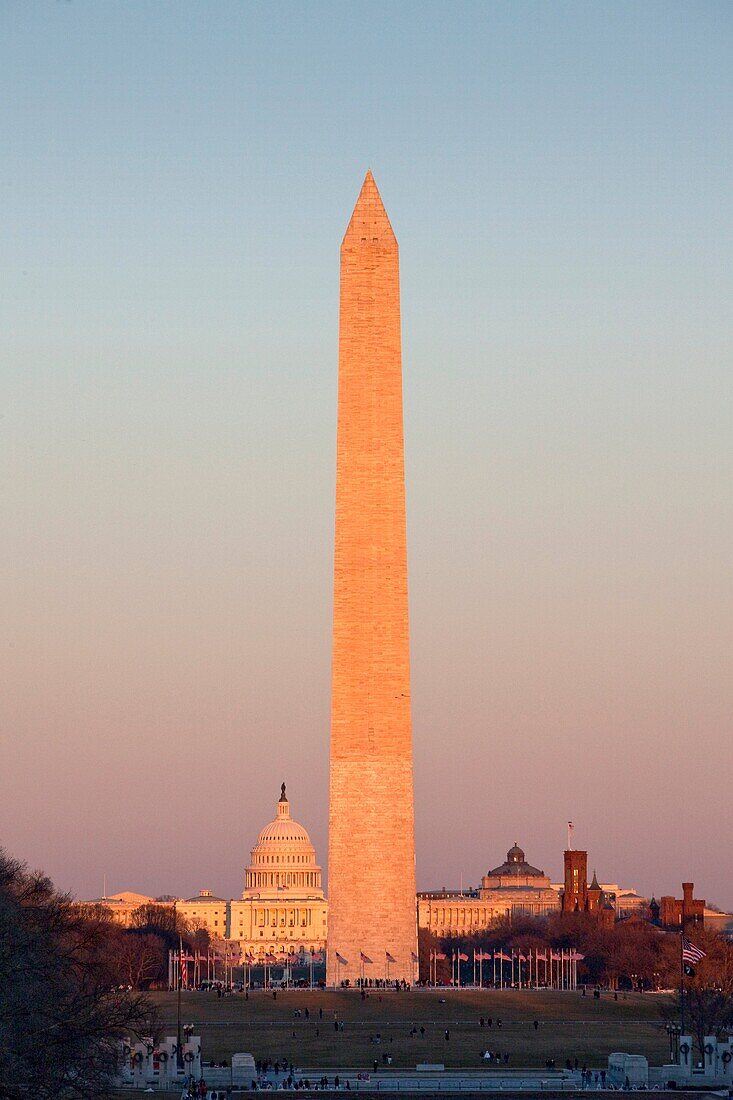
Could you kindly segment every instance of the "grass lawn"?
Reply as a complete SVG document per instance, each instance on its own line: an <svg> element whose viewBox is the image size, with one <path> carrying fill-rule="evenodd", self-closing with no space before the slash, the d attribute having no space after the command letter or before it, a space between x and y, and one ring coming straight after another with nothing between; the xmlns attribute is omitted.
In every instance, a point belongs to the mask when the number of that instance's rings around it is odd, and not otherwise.
<svg viewBox="0 0 733 1100"><path fill-rule="evenodd" d="M357 992L306 991L278 992L276 1001L271 994L260 991L219 998L210 993L182 993L182 1024L195 1024L195 1032L201 1034L204 1060L230 1059L233 1052L247 1051L257 1059L286 1057L302 1068L356 1067L372 1069L375 1057L382 1067L382 1053L390 1053L393 1068L413 1067L419 1062L442 1062L448 1067L481 1067L480 1053L486 1048L510 1055L509 1068L542 1066L552 1057L561 1069L567 1057L596 1068L604 1067L610 1051L646 1054L652 1064L668 1061L668 1045L659 1010L662 996L649 994L605 995L598 1001L579 992L533 991L426 990L406 993L371 993L364 1002ZM167 1034L176 1034L176 994L153 994ZM493 1027L480 1027L479 1017L493 1017ZM424 1026L425 1036L410 1037L411 1028ZM296 1008L302 1013L307 1005L311 1018L294 1018ZM334 1029L334 1017L345 1026L343 1031ZM380 1043L371 1041L380 1032Z"/></svg>

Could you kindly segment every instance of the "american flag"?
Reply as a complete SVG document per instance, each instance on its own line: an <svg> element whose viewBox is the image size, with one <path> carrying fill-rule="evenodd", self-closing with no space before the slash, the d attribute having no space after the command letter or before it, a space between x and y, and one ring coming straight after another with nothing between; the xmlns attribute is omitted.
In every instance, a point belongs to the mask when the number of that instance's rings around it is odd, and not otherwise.
<svg viewBox="0 0 733 1100"><path fill-rule="evenodd" d="M386 956L386 961L390 963L396 963L396 959L387 951L385 952Z"/></svg>
<svg viewBox="0 0 733 1100"><path fill-rule="evenodd" d="M461 961L468 962L468 955L464 954L459 951L458 956L457 955L459 963Z"/></svg>
<svg viewBox="0 0 733 1100"><path fill-rule="evenodd" d="M433 957L437 960L445 961L447 959L447 955L445 953L437 951L433 951Z"/></svg>
<svg viewBox="0 0 733 1100"><path fill-rule="evenodd" d="M367 956L363 951L360 951L360 960L364 963L368 964L372 964L372 959Z"/></svg>
<svg viewBox="0 0 733 1100"><path fill-rule="evenodd" d="M684 962L692 966L699 962L702 958L706 957L706 953L696 946L690 941L683 937L682 942L682 958Z"/></svg>
<svg viewBox="0 0 733 1100"><path fill-rule="evenodd" d="M348 961L336 950L335 957L339 964L344 965L348 965Z"/></svg>

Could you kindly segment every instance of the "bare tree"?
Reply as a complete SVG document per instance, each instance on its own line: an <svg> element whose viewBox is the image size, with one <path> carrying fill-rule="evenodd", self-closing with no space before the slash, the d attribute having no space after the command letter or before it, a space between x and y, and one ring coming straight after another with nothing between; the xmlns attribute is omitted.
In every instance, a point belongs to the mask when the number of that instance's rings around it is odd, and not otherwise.
<svg viewBox="0 0 733 1100"><path fill-rule="evenodd" d="M165 946L160 937L149 933L137 934L128 932L122 934L116 956L118 971L122 983L131 989L138 990L149 987L150 983L160 978L165 968Z"/></svg>
<svg viewBox="0 0 733 1100"><path fill-rule="evenodd" d="M131 915L131 928L143 930L160 935L167 938L174 938L186 933L187 927L185 920L177 911L173 905L146 903L137 908Z"/></svg>
<svg viewBox="0 0 733 1100"><path fill-rule="evenodd" d="M150 1005L144 996L126 991L113 991L114 963L109 921L91 918L71 903L69 898L56 892L46 876L31 872L0 850L0 1097L15 1100L32 1096L36 1100L95 1098L108 1095L110 1075L116 1070L120 1040L128 1036L156 1035L156 1022Z"/></svg>

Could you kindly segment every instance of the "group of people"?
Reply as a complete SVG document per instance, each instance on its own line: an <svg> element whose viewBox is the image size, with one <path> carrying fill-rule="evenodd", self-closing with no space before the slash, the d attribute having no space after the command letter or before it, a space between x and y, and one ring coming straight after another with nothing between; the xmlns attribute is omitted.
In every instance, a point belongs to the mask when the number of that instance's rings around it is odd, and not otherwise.
<svg viewBox="0 0 733 1100"><path fill-rule="evenodd" d="M502 1065L508 1065L510 1057L510 1053L506 1052L502 1053L498 1052L493 1052L487 1049L481 1052L481 1060L490 1065L494 1065L498 1066Z"/></svg>
<svg viewBox="0 0 733 1100"><path fill-rule="evenodd" d="M584 1066L581 1072L582 1087L585 1089L593 1087L605 1089L606 1085L606 1080L607 1074L605 1069L598 1071L594 1071Z"/></svg>
<svg viewBox="0 0 733 1100"><path fill-rule="evenodd" d="M228 1100L232 1095L232 1087L218 1089L209 1089L204 1078L197 1081L192 1077L188 1081L184 1083L181 1095L181 1100Z"/></svg>
<svg viewBox="0 0 733 1100"><path fill-rule="evenodd" d="M412 988L405 979L398 980L384 979L360 978L355 981L354 985L364 991L367 989L377 989L394 990L395 992L408 991ZM348 988L349 984L348 979L340 983L342 988Z"/></svg>
<svg viewBox="0 0 733 1100"><path fill-rule="evenodd" d="M308 1078L296 1078L291 1071L278 1082L277 1078L273 1079L263 1074L251 1082L251 1091L257 1091L261 1090L294 1091L306 1090L310 1091L341 1090L341 1081L337 1074L332 1081L325 1075L316 1081L312 1081ZM347 1079L344 1086L346 1091L351 1091L351 1082Z"/></svg>

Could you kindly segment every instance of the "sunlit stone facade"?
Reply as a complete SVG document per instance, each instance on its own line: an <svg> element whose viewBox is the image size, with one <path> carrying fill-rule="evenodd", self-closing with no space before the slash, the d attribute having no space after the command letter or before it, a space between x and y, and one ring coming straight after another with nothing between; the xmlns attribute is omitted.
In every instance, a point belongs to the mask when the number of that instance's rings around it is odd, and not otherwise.
<svg viewBox="0 0 733 1100"><path fill-rule="evenodd" d="M203 889L197 896L187 899L180 899L176 901L176 910L186 921L192 930L199 928L206 929L214 939L224 939L228 934L229 915L228 911L229 903L226 899L216 896L209 889Z"/></svg>
<svg viewBox="0 0 733 1100"><path fill-rule="evenodd" d="M421 928L426 928L437 935L468 934L489 927L498 921L523 916L545 916L560 909L560 895L543 871L527 863L522 849L515 845L508 851L506 861L483 876L480 888L466 893L423 893L418 896L418 920Z"/></svg>

